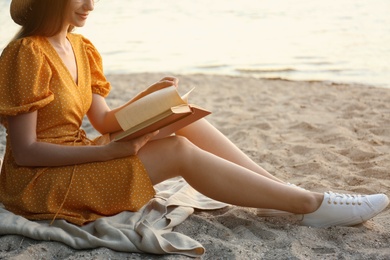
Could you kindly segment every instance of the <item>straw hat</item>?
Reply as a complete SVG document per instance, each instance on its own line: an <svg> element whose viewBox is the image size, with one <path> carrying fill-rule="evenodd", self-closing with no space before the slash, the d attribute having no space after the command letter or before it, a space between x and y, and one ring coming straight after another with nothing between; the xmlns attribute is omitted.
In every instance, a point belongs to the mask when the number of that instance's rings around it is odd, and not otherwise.
<svg viewBox="0 0 390 260"><path fill-rule="evenodd" d="M33 0L13 0L11 1L10 10L11 17L14 21L14 22L20 25L22 25L25 23L27 14L31 7Z"/></svg>

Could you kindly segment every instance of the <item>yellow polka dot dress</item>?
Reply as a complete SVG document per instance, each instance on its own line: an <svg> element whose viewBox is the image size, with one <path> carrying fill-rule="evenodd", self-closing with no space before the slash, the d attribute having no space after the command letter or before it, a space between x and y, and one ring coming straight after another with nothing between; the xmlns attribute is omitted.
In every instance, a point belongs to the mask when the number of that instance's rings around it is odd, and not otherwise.
<svg viewBox="0 0 390 260"><path fill-rule="evenodd" d="M94 142L87 139L81 127L82 121L91 104L93 93L106 97L110 90L110 84L103 75L101 57L93 45L86 38L69 32L68 37L75 53L78 70L78 80L77 85L56 51L45 37L28 37L11 42L4 50L0 58L0 115L2 124L7 128L6 117L38 110L36 133L38 141L66 145L94 145ZM8 136L7 145L0 176L0 201L8 210L32 220L61 219L80 225L93 221L101 217L113 215L123 211L137 211L155 195L154 189L143 165L136 155L106 162L98 162L62 167L22 167L17 165L14 160Z"/></svg>

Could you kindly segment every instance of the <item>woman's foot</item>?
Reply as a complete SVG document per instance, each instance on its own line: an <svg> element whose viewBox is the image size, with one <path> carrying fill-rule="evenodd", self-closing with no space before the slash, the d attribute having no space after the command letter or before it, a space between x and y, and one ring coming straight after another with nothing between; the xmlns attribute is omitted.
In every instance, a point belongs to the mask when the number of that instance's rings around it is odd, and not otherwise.
<svg viewBox="0 0 390 260"><path fill-rule="evenodd" d="M297 215L303 215L301 214L297 214L285 211L275 209L259 208L257 210L257 216L264 217L275 217L280 216ZM309 192L309 191L301 187L291 183L287 182L286 185L296 188L302 191L306 191Z"/></svg>
<svg viewBox="0 0 390 260"><path fill-rule="evenodd" d="M386 208L389 203L389 199L385 194L365 195L357 195L341 194L330 192L325 192L323 202L318 209L312 213L304 214L301 224L306 226L319 227L342 226L352 226L363 222L374 217Z"/></svg>

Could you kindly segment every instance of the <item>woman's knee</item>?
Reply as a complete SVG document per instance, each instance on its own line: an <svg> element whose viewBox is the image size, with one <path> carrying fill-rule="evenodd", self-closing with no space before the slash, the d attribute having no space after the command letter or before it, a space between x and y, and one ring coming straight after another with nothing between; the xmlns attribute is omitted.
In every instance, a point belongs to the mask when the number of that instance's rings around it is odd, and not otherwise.
<svg viewBox="0 0 390 260"><path fill-rule="evenodd" d="M186 138L181 136L171 136L169 137L150 142L145 147L141 149L139 153L139 157L144 161L149 161L154 164L157 161L163 161L169 164L179 165L183 163L187 163L189 158L193 155L194 151L199 149Z"/></svg>
<svg viewBox="0 0 390 260"><path fill-rule="evenodd" d="M144 148L140 150L139 157L143 163L154 185L168 178L172 178L186 173L192 160L193 152L197 149L186 137L174 136L170 137L154 141L147 144Z"/></svg>
<svg viewBox="0 0 390 260"><path fill-rule="evenodd" d="M186 138L182 136L172 136L168 138L171 143L169 146L170 148L170 152L184 159L187 157L192 157L193 153L199 150L199 148L195 146L195 145Z"/></svg>

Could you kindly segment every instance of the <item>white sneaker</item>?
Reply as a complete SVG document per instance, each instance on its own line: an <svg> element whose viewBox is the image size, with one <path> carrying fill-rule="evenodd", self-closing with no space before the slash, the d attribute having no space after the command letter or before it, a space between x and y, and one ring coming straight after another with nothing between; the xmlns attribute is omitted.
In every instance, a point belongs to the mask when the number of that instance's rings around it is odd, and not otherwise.
<svg viewBox="0 0 390 260"><path fill-rule="evenodd" d="M365 195L359 195L339 194L331 192L325 192L322 204L315 212L303 215L302 225L308 226L319 227L342 226L352 226L363 222L374 217L387 207L389 203L389 199L385 194Z"/></svg>

